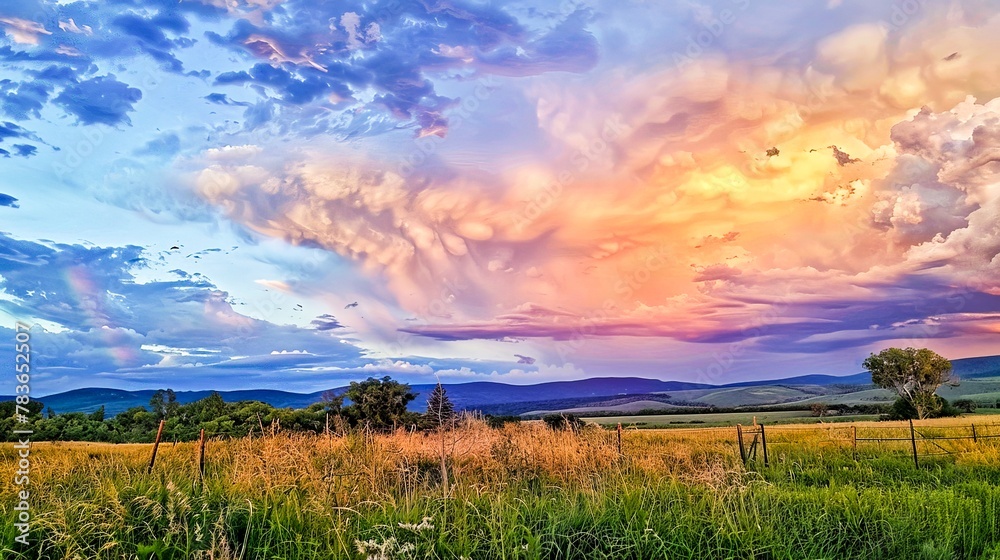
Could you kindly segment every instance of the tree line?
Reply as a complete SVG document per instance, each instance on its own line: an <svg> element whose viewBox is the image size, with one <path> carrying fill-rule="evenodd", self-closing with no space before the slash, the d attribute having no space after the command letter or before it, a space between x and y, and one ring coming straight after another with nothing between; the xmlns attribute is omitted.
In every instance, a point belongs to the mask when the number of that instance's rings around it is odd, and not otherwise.
<svg viewBox="0 0 1000 560"><path fill-rule="evenodd" d="M35 441L86 441L116 443L152 442L159 424L163 420L165 441L191 441L197 439L202 428L212 436L242 437L278 430L316 432L364 429L385 433L400 428L416 430L434 430L454 425L457 415L444 387L439 384L429 393L425 413L410 411L407 406L418 397L408 385L386 376L353 383L342 393L326 392L320 402L301 409L277 408L259 401L242 401L226 403L217 391L201 400L185 404L178 403L175 392L169 389L157 391L146 406L134 407L106 419L104 407L90 413L79 412L56 414L38 401L29 402L28 423L20 423L15 417L14 401L0 402L0 441L15 441L14 430L31 430ZM830 405L816 403L811 407L815 415L822 416L835 409L843 413L881 413L886 419L927 418L956 415L976 410L977 402L966 399L949 403L935 393L944 384L958 385L948 360L927 349L890 348L871 356L863 362L875 385L895 391L898 398L892 405ZM577 428L582 422L573 415L557 414L543 417L544 422L554 428ZM520 420L518 416L486 416L487 423L494 427ZM749 407L739 407L742 412L752 411ZM758 407L762 410L778 410L773 407Z"/></svg>
<svg viewBox="0 0 1000 560"><path fill-rule="evenodd" d="M259 401L226 402L217 391L203 399L185 404L178 403L175 392L169 389L156 391L147 406L137 406L107 418L103 406L94 412L55 413L40 401L29 402L28 423L20 423L15 418L14 401L0 402L0 437L14 442L13 430L31 430L34 441L83 441L117 443L152 443L160 421L164 421L164 441L194 441L202 429L212 436L244 437L278 430L310 432L338 431L361 429L384 432L402 428L417 430L432 430L453 424L458 417L445 389L439 384L428 396L426 412L408 411L408 405L418 397L409 386L386 377L354 382L342 393L325 392L320 402L301 409L278 408Z"/></svg>

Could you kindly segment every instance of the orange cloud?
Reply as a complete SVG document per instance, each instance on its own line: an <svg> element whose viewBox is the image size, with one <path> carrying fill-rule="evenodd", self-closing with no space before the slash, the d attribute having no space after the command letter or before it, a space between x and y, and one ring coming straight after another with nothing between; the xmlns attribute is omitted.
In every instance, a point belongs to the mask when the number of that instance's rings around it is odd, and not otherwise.
<svg viewBox="0 0 1000 560"><path fill-rule="evenodd" d="M363 270L386 281L397 303L423 320L406 331L444 339L546 336L560 339L596 335L662 336L695 341L732 337L762 322L789 337L798 328L808 343L824 340L826 324L853 320L842 308L862 316L884 297L893 318L907 317L906 298L918 297L918 288L892 285L905 279L947 285L947 276L1000 271L996 253L1000 215L994 167L997 101L979 105L966 97L1000 97L1000 68L981 52L994 52L1000 40L1000 14L972 23L960 4L926 7L925 17L899 30L877 23L857 24L820 39L810 60L792 63L769 56L743 57L709 53L678 66L601 68L579 79L542 75L522 88L533 106L545 153L524 155L518 163L480 172L462 164L462 146L444 144L439 154L443 168L408 177L392 171L375 142L366 145L367 157L348 156L341 146L317 146L297 154L267 148L264 156L206 158L195 177L198 192L233 219L267 235L317 245L358 261ZM867 323L850 339L870 340ZM993 283L971 291L997 289Z"/></svg>

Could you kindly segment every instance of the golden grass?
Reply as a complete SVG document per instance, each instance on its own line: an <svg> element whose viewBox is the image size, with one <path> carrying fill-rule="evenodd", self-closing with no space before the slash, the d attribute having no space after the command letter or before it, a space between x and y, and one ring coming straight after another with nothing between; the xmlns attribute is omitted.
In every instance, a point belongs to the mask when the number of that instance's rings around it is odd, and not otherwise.
<svg viewBox="0 0 1000 560"><path fill-rule="evenodd" d="M660 477L696 480L714 471L742 471L734 427L623 431L623 456L619 457L615 432L589 427L578 433L551 430L536 421L493 430L474 420L444 435L449 471L458 480L472 480L482 484L503 484L505 480L526 473L543 473L554 482L577 485L615 469L629 468ZM209 440L206 454L207 476L252 495L280 495L291 489L307 490L314 496L332 497L343 505L380 498L395 491L435 486L440 480L439 462L441 435L401 430L391 434L352 434L345 436L286 433L260 438ZM107 479L142 479L152 444L110 444L75 442L40 442L32 444L33 482L43 495L48 486L70 479L86 484L107 484ZM769 446L780 459L779 445L795 445L799 452L827 449L849 453L855 426L860 437L909 437L907 422L860 422L779 426L767 427ZM179 480L197 481L197 443L160 444L154 471ZM954 457L960 463L988 463L995 459L998 439L973 445L971 441L950 444L965 452ZM968 417L916 422L917 430L929 435L970 435ZM16 471L13 444L0 444L0 469ZM978 435L1000 435L1000 424L977 424ZM7 478L1 487L5 496L14 493L13 481Z"/></svg>
<svg viewBox="0 0 1000 560"><path fill-rule="evenodd" d="M625 430L619 455L616 432L590 426L577 433L552 430L537 422L492 429L471 419L453 431L440 434L399 431L391 434L354 433L345 436L285 433L265 437L208 441L204 483L197 474L197 443L161 444L152 474L146 474L151 444L37 443L32 446L32 503L35 526L53 556L63 558L133 558L139 548L155 540L186 549L190 558L267 558L250 554L261 531L285 531L291 540L298 531L339 550L343 556L356 555L354 541L369 537L373 519L393 519L400 515L414 525L428 512L441 523L450 508L473 508L519 500L518 496L575 496L588 502L588 515L598 515L604 501L631 488L685 488L725 501L728 495L747 508L754 484L770 480L774 484L804 476L841 476L844 469L873 470L868 465L886 458L898 459L891 468L907 468L909 445L862 444L860 462L853 461L853 429L873 437L909 433L907 423L817 424L767 427L772 468L765 471L759 461L745 467L740 460L734 428ZM1000 438L977 442L941 442L957 453L944 458L955 468L1000 466ZM968 418L917 422L918 429L930 435L959 433L972 423ZM8 476L0 486L0 514L9 517L17 488ZM11 443L0 445L0 469L13 473L16 457ZM445 497L440 466L442 436L451 487ZM979 434L1000 434L1000 426L982 424ZM327 553L299 551L302 557L318 558ZM261 512L280 508L280 521ZM920 452L936 450L925 442Z"/></svg>

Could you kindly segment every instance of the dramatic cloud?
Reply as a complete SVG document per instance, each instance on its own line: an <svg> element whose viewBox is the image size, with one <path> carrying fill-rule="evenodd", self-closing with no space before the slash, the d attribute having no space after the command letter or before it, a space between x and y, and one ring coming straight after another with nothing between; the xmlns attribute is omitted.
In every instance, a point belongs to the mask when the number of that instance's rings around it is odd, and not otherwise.
<svg viewBox="0 0 1000 560"><path fill-rule="evenodd" d="M2 303L9 315L31 315L48 326L66 365L138 383L182 367L219 382L247 375L255 384L277 369L305 387L320 375L357 376L372 372L467 379L621 373L623 363L637 373L726 381L728 375L753 376L770 363L805 374L820 366L848 374L869 351L890 344L930 345L949 356L994 353L1000 307L1000 65L984 54L1000 50L1000 17L992 0L895 3L812 0L788 4L711 0L694 3L408 1L131 1L93 5L77 2L5 7L0 12L0 154L14 170L1 188L21 209L6 213ZM66 286L93 286L87 299L70 299ZM99 351L102 346L129 350L110 362ZM117 234L111 224L142 219Z"/></svg>
<svg viewBox="0 0 1000 560"><path fill-rule="evenodd" d="M922 318L904 308L921 298L930 303L948 284L907 255L975 218L975 208L962 188L912 179L917 169L933 174L928 162L915 162L903 135L910 123L897 79L944 47L916 38L941 33L932 18L891 35L883 24L859 24L817 39L815 61L775 68L769 58L730 61L719 52L645 70L608 68L580 81L541 76L532 88L539 130L558 148L517 169L481 174L462 169L459 144L426 144L443 165L418 171L337 155L337 149L318 148L301 156L266 149L270 156L220 160L216 151L205 154L206 168L194 176L198 192L232 217L261 233L297 243L313 243L361 261L365 269L384 278L404 309L420 314L428 324L403 326L404 331L446 340L507 337L654 336L706 342L730 340L763 314L786 346L768 344L775 351L802 351L812 334L868 328L879 313L885 326ZM961 100L949 91L983 87L975 73L951 72L928 77L929 101L948 110ZM870 329L866 336L846 343L860 345L897 336L892 330ZM853 311L836 320L826 286L842 285L837 305ZM986 28L1000 27L995 17L972 34L985 44L993 40ZM977 312L994 312L993 300L972 297ZM912 289L901 289L913 274L927 279ZM885 97L884 105L861 102L873 95Z"/></svg>
<svg viewBox="0 0 1000 560"><path fill-rule="evenodd" d="M907 181L894 184L898 192L896 206L905 198L909 206L908 219L899 225L892 224L891 233L908 233L914 225L926 224L922 243L914 245L907 254L908 260L936 269L944 269L951 278L961 280L976 289L1000 296L1000 208L1000 97L980 106L971 98L950 111L935 114L925 108L910 121L893 128L893 136L902 154L896 173Z"/></svg>

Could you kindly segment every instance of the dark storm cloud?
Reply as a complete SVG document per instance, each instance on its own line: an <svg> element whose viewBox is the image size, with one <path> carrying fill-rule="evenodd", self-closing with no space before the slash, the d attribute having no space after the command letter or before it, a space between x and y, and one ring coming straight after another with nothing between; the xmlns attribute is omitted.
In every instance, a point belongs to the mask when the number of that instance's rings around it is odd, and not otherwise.
<svg viewBox="0 0 1000 560"><path fill-rule="evenodd" d="M216 77L215 84L219 85L252 83L265 86L281 92L280 98L285 102L295 105L300 105L314 100L322 95L332 93L347 97L351 95L351 90L340 81L328 73L312 68L301 69L296 73L264 63L257 63L249 71L225 72Z"/></svg>
<svg viewBox="0 0 1000 560"><path fill-rule="evenodd" d="M37 151L37 147L32 145L22 144L15 144L11 146L14 148L16 155L23 157L29 157L35 155Z"/></svg>
<svg viewBox="0 0 1000 560"><path fill-rule="evenodd" d="M211 42L270 60L247 69L224 72L215 78L216 85L256 84L272 90L282 102L292 105L311 103L331 96L335 99L349 99L362 90L375 89L374 103L398 119L412 122L424 130L445 132L448 126L442 113L458 101L439 94L433 75L455 68L515 76L525 76L554 71L582 72L594 66L599 55L596 39L585 29L589 15L582 11L571 14L547 31L532 30L502 8L463 2L394 2L389 6L369 5L358 2L331 4L295 1L282 4L280 10L285 17L281 26L237 21L227 35L206 33ZM366 57L354 57L355 51L365 51ZM453 56L447 53L465 52L468 56Z"/></svg>
<svg viewBox="0 0 1000 560"><path fill-rule="evenodd" d="M1 142L9 138L32 138L33 134L16 124L11 122L0 122L0 142Z"/></svg>
<svg viewBox="0 0 1000 560"><path fill-rule="evenodd" d="M165 15L161 14L149 19L143 18L133 14L125 14L112 20L112 25L126 34L135 38L151 46L162 49L170 49L175 46L175 42L167 38L164 29L179 33L188 32L189 26L187 20L176 14Z"/></svg>
<svg viewBox="0 0 1000 560"><path fill-rule="evenodd" d="M11 80L1 80L0 85L0 92L4 92L0 98L0 105L7 116L19 120L24 120L30 117L40 118L40 111L48 100L51 89L49 85L41 81L34 81L15 85Z"/></svg>
<svg viewBox="0 0 1000 560"><path fill-rule="evenodd" d="M28 70L26 73L41 81L57 84L65 84L77 82L80 72L76 69L70 66L56 65L49 65L42 69L36 71Z"/></svg>
<svg viewBox="0 0 1000 560"><path fill-rule="evenodd" d="M568 15L546 14L547 23L523 22L504 6L455 1L395 0L389 3L289 1L265 8L239 2L225 9L198 1L118 0L107 4L21 5L12 15L37 22L46 32L38 35L38 45L23 49L19 43L0 47L0 60L15 63L29 80L11 80L0 86L0 111L18 121L40 117L46 104L55 103L83 125L129 125L129 114L144 93L139 86L96 74L108 64L144 57L152 58L163 71L210 80L208 70L186 71L178 53L205 37L209 45L238 52L243 60L231 59L238 66L218 73L212 82L219 86L251 86L265 99L246 110L244 131L281 119L280 133L324 134L334 132L345 138L388 131L385 114L429 134L445 135L448 131L447 110L461 101L439 93L439 80L450 72L525 76L554 71L582 72L594 66L599 55L596 41L586 28L591 14L583 9ZM241 105L221 90L204 97L211 103ZM206 31L198 22L222 22L231 19L227 32ZM359 93L373 101L358 112ZM356 110L339 120L330 110Z"/></svg>
<svg viewBox="0 0 1000 560"><path fill-rule="evenodd" d="M53 101L63 107L67 112L76 116L81 124L104 124L112 126L123 124L132 124L127 114L134 110L134 106L142 97L141 91L115 79L115 75L108 75L93 78L68 87L61 92Z"/></svg>

